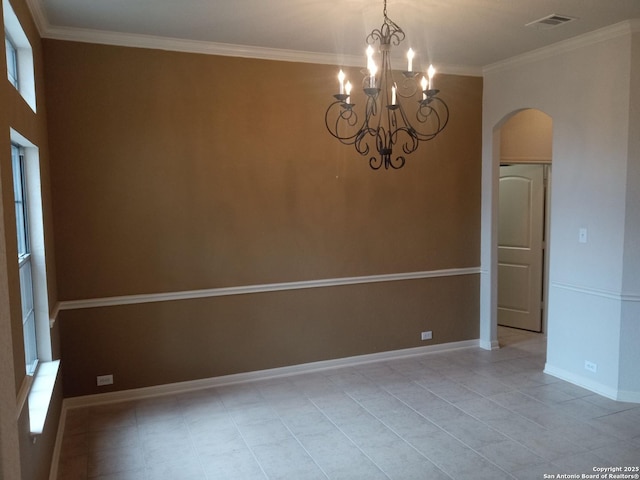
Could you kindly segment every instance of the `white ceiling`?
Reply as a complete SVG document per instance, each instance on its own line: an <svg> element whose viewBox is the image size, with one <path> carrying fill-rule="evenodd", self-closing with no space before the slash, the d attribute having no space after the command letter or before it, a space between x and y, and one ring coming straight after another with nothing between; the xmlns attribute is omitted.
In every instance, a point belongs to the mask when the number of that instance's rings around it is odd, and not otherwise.
<svg viewBox="0 0 640 480"><path fill-rule="evenodd" d="M324 63L348 64L364 56L366 34L382 24L383 0L66 0L28 0L41 33L45 37L140 46L167 45L168 41L181 44L184 50L197 46L196 50L242 52L244 56L269 57L268 51L280 57L308 55L310 62L315 58ZM640 19L640 0L388 0L388 16L405 31L407 38L398 48L403 51L411 47L418 52L415 62L419 68L431 62L446 70L465 69L472 71L548 45L627 20ZM551 13L578 18L562 26L547 31L524 26Z"/></svg>

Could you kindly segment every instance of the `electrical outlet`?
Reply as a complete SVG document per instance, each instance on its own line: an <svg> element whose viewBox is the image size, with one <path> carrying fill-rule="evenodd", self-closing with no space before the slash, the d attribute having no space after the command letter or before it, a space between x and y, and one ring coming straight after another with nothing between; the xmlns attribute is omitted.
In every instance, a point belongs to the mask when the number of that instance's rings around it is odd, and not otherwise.
<svg viewBox="0 0 640 480"><path fill-rule="evenodd" d="M584 368L589 371L593 373L596 373L597 371L597 364L594 363L590 361L585 360Z"/></svg>
<svg viewBox="0 0 640 480"><path fill-rule="evenodd" d="M97 386L100 386L111 385L114 383L112 374L108 374L110 375L101 375L96 377L97 381Z"/></svg>
<svg viewBox="0 0 640 480"><path fill-rule="evenodd" d="M432 338L432 331L426 331L421 333L421 340L431 340Z"/></svg>

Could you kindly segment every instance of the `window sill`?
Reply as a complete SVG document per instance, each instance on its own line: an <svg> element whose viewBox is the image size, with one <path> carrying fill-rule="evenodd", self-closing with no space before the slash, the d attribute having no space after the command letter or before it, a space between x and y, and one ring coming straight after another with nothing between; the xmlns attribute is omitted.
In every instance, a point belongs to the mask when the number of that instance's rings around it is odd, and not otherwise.
<svg viewBox="0 0 640 480"><path fill-rule="evenodd" d="M42 434L50 405L59 369L60 361L56 360L57 361L45 362L40 363L28 396L28 401L30 424L30 435L34 437Z"/></svg>

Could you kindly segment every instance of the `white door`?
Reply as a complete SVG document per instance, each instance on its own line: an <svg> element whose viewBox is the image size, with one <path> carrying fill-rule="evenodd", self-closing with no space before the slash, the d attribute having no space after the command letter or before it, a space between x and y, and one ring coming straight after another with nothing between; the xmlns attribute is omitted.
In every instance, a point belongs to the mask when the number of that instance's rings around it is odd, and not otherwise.
<svg viewBox="0 0 640 480"><path fill-rule="evenodd" d="M500 167L498 251L498 321L500 325L540 332L542 317L542 304L544 213L544 165L513 165Z"/></svg>

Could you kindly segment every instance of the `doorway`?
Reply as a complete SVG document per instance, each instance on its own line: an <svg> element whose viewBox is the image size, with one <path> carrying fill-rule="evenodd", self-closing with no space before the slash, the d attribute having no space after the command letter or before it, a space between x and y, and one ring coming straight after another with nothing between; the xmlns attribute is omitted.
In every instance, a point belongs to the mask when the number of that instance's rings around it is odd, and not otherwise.
<svg viewBox="0 0 640 480"><path fill-rule="evenodd" d="M505 122L500 131L500 165L498 218L497 321L498 325L536 332L546 332L547 276L548 256L545 249L548 244L550 195L552 126L550 117L538 110L528 109L518 113Z"/></svg>
<svg viewBox="0 0 640 480"><path fill-rule="evenodd" d="M545 245L546 221L545 208L549 165L539 164L500 165L498 236L498 325L538 332L543 332L544 288L546 275L545 262Z"/></svg>

